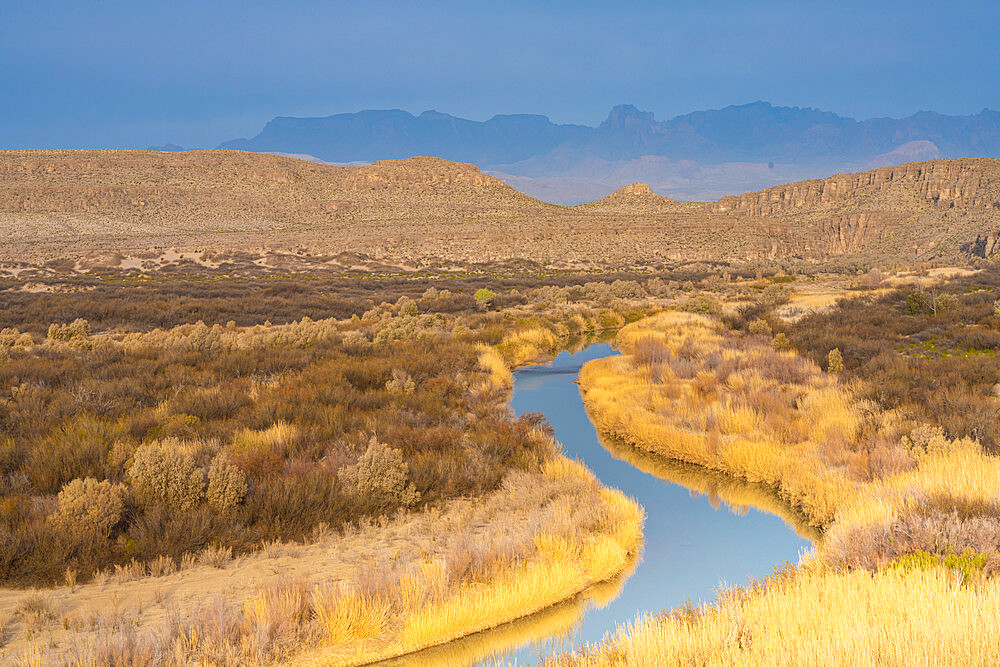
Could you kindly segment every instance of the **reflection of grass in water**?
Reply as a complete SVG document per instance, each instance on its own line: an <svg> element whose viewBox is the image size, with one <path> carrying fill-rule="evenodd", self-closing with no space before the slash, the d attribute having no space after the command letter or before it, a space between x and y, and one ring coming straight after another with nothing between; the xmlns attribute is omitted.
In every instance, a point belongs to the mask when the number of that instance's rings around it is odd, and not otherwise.
<svg viewBox="0 0 1000 667"><path fill-rule="evenodd" d="M530 361L517 365L521 366L542 365L552 363L560 353L565 352L574 355L584 350L591 345L601 343L612 343L615 339L617 329L608 329L584 335L575 334L560 340L558 346L554 351L542 353Z"/></svg>
<svg viewBox="0 0 1000 667"><path fill-rule="evenodd" d="M674 460L641 450L614 437L600 434L600 442L614 457L624 461L642 471L707 496L712 507L719 509L722 503L735 514L743 516L751 507L780 517L801 537L816 542L821 538L823 532L809 524L805 516L780 498L773 490L764 485L756 484L696 465Z"/></svg>
<svg viewBox="0 0 1000 667"><path fill-rule="evenodd" d="M530 644L542 647L541 653L553 654L570 649L569 643L584 614L591 606L602 608L619 596L626 581L634 571L639 558L633 557L631 562L621 574L607 581L593 585L578 596L526 617L416 653L378 663L383 666L431 667L441 665L464 666L482 663L488 665L508 664L508 658L512 652Z"/></svg>

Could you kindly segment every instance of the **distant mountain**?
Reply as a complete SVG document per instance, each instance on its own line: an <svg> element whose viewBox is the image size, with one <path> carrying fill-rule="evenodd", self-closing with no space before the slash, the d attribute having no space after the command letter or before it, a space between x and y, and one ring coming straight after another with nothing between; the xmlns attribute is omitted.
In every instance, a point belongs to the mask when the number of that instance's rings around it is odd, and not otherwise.
<svg viewBox="0 0 1000 667"><path fill-rule="evenodd" d="M456 161L480 164L496 164L520 161L552 150L566 142L593 130L585 126L553 124L547 117L539 115L498 115L485 122L473 121L434 111L426 111L417 116L401 110L370 110L351 114L340 114L323 118L278 117L269 122L260 134L251 139L240 139L222 144L219 148L292 154L308 154L329 162L342 163L404 158L419 155L430 155Z"/></svg>
<svg viewBox="0 0 1000 667"><path fill-rule="evenodd" d="M796 180L917 160L964 157L1000 157L1000 112L986 110L971 116L949 116L924 111L902 119L878 118L861 121L812 108L777 107L763 101L715 110L698 111L663 121L630 105L617 105L598 127L555 124L542 115L499 115L481 123L429 110L417 116L401 110L370 111L319 118L275 117L256 137L225 142L220 148L302 155L329 162L343 163L428 155L475 164L532 195L556 203L577 203L603 196L614 189L638 180L648 182L657 193L684 200L710 199Z"/></svg>
<svg viewBox="0 0 1000 667"><path fill-rule="evenodd" d="M165 143L167 144L159 145L149 146L147 150L165 152L174 152L183 151L184 148L175 144L171 143Z"/></svg>

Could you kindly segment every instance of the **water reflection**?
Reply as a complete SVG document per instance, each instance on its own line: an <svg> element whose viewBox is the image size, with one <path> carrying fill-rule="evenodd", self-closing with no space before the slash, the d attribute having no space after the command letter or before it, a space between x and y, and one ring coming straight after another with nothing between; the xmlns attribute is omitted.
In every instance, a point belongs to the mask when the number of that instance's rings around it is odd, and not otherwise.
<svg viewBox="0 0 1000 667"><path fill-rule="evenodd" d="M644 554L631 570L612 582L592 588L576 598L527 618L386 664L411 665L534 664L548 656L600 640L607 633L643 614L681 605L686 602L711 601L719 584L742 583L751 577L763 577L785 560L793 560L819 536L798 514L766 488L658 457L620 442L601 441L587 415L575 380L584 362L615 354L609 344L580 340L574 353L562 353L549 364L525 367L515 373L511 405L515 413L540 412L546 416L568 456L581 460L608 486L619 488L645 506Z"/></svg>
<svg viewBox="0 0 1000 667"><path fill-rule="evenodd" d="M821 538L822 533L817 527L810 525L804 515L797 511L777 495L774 490L764 485L752 483L699 466L665 458L639 449L629 444L601 434L600 439L605 448L615 457L646 473L657 476L667 482L686 487L692 495L699 494L706 497L710 505L717 510L724 507L738 516L744 516L752 509L765 512L779 517L802 538L815 542Z"/></svg>
<svg viewBox="0 0 1000 667"><path fill-rule="evenodd" d="M592 608L601 609L617 598L636 565L635 559L622 574L608 581L595 585L571 599L524 618L435 647L410 655L380 663L385 666L432 667L443 665L508 665L517 660L517 664L530 664L517 658L520 653L527 651L540 656L557 654L574 648L573 637L585 613Z"/></svg>

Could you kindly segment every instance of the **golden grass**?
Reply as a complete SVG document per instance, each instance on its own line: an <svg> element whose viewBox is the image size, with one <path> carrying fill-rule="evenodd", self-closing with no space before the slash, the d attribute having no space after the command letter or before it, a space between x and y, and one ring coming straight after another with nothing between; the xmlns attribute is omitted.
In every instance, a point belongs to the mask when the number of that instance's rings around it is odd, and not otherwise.
<svg viewBox="0 0 1000 667"><path fill-rule="evenodd" d="M640 345L654 340L676 355L683 344L702 357L716 350L722 337L716 322L696 314L667 312L635 323L623 328L615 342L625 355L588 362L581 372L580 383L589 413L599 431L622 439L648 451L774 487L782 497L800 509L817 525L828 524L849 493L851 484L844 473L824 465L822 451L831 434L848 441L856 436L860 423L854 400L816 367L805 364L805 379L792 385L763 377L751 367L760 350L725 349L721 357L744 365L721 382L705 371L690 379L678 378L668 366L659 370L660 377L652 378L650 368L635 365L632 353ZM750 401L769 392L781 395L789 418L774 422L766 412L751 408ZM778 355L787 360L794 356L788 351Z"/></svg>
<svg viewBox="0 0 1000 667"><path fill-rule="evenodd" d="M512 374L506 362L501 354L493 347L486 345L477 345L477 351L479 356L478 361L481 369L487 372L490 386L497 389L509 388L512 383Z"/></svg>
<svg viewBox="0 0 1000 667"><path fill-rule="evenodd" d="M958 586L951 572L939 568L928 570L834 573L802 572L783 581L772 582L763 593L725 597L718 605L703 608L697 616L648 617L620 631L592 652L563 660L571 664L639 666L654 665L975 665L996 664L1000 657L1000 628L995 621L996 610L1000 608L1000 580L990 579L977 586Z"/></svg>
<svg viewBox="0 0 1000 667"><path fill-rule="evenodd" d="M299 429L295 426L283 421L279 421L266 429L256 430L244 428L237 431L232 435L230 450L235 453L284 452L292 442L300 436Z"/></svg>
<svg viewBox="0 0 1000 667"><path fill-rule="evenodd" d="M557 347L558 339L555 333L547 328L539 327L533 327L519 330L506 334L497 348L510 365L515 367L534 360L543 354L551 352Z"/></svg>
<svg viewBox="0 0 1000 667"><path fill-rule="evenodd" d="M557 662L585 665L716 664L787 665L854 664L992 664L1000 661L1000 632L994 619L1000 604L1000 578L953 568L929 555L911 552L929 567L896 567L884 557L860 555L865 569L844 570L845 555L892 544L895 524L906 519L922 520L936 542L943 533L960 537L964 518L982 519L970 529L970 541L996 545L996 538L982 533L996 529L1000 491L1000 458L985 456L977 442L933 437L924 448L902 439L897 415L878 412L814 366L747 340L732 345L715 322L694 315L668 313L625 327L617 339L624 356L589 362L580 377L587 408L598 427L642 449L771 486L826 531L816 557L759 585L722 594L716 604L680 612L643 618L592 650L560 658ZM712 378L704 367L720 368L733 360L726 378ZM892 464L877 463L879 446L890 453Z"/></svg>
<svg viewBox="0 0 1000 667"><path fill-rule="evenodd" d="M395 586L395 595L402 603L394 615L384 616L380 602L362 595L341 592L334 596L325 592L323 626L326 634L323 645L295 657L296 664L361 664L407 654L497 626L544 609L575 596L595 584L611 579L630 567L641 543L642 509L618 491L601 487L592 473L578 463L559 457L545 464L544 476L553 481L584 485L598 494L609 529L566 537L556 534L535 534L535 554L524 560L513 561L496 570L488 580L463 582L456 589L447 588L440 562L426 561L416 575L402 576ZM570 520L571 503L556 505L556 525L561 517ZM381 635L377 641L356 641Z"/></svg>

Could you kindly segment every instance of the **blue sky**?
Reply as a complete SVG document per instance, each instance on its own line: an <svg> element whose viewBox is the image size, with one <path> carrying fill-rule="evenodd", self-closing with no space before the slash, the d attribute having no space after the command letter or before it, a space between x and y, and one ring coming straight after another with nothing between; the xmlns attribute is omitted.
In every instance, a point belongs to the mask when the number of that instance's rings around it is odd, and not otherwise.
<svg viewBox="0 0 1000 667"><path fill-rule="evenodd" d="M694 110L764 100L783 105L816 107L859 118L906 115L925 109L960 115L1000 106L1000 2L693 2L689 3L565 2L294 2L151 0L105 1L0 0L0 148L63 147L141 147L170 141L188 147L210 147L228 139L255 134L274 115L325 115L371 108L434 109L482 121L496 113L544 113L557 122L598 123L615 103L632 103L661 119Z"/></svg>

